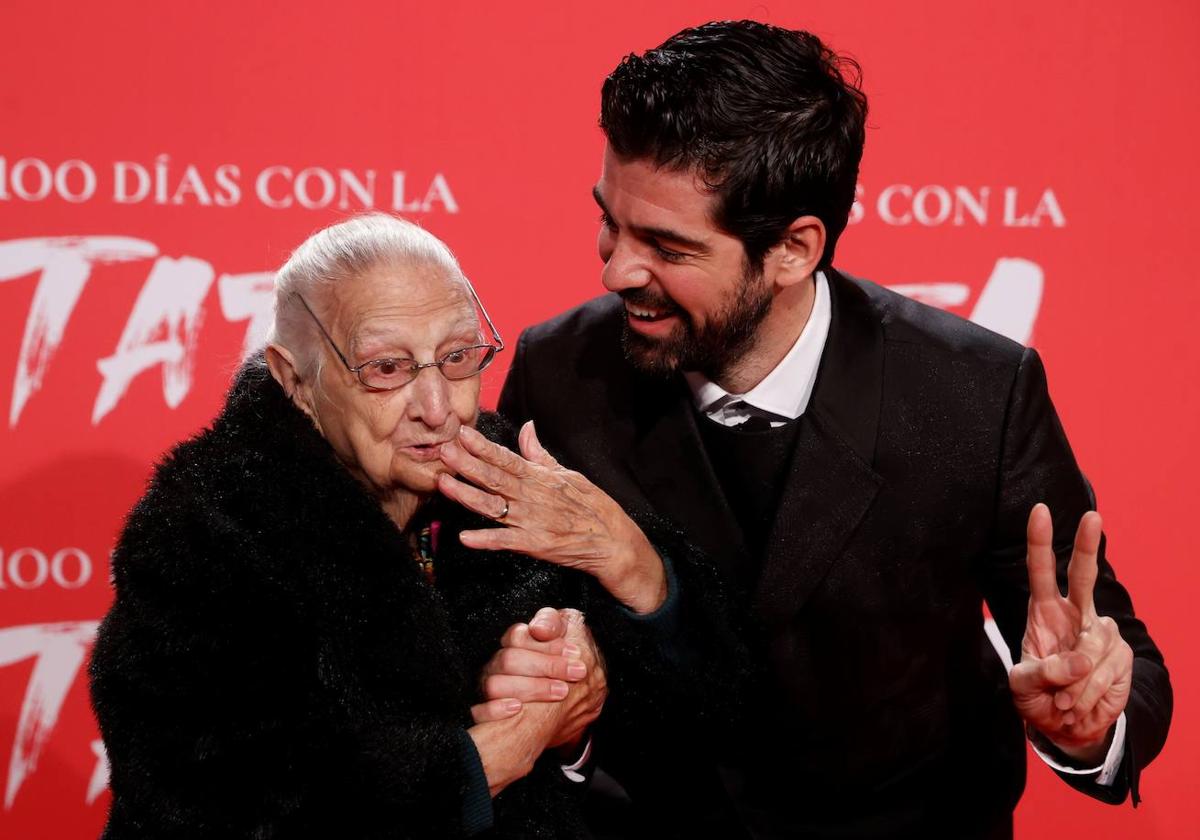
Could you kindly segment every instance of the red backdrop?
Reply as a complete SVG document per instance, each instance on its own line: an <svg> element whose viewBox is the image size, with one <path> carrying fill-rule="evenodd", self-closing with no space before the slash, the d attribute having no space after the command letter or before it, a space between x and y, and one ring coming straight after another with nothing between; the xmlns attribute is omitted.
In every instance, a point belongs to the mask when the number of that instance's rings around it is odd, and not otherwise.
<svg viewBox="0 0 1200 840"><path fill-rule="evenodd" d="M159 453L212 418L245 344L261 334L271 271L308 232L365 206L402 210L445 239L459 255L505 336L599 292L592 186L603 146L596 124L599 83L621 56L704 19L748 16L812 30L861 60L872 109L856 219L839 250L841 268L906 290L1036 345L1046 358L1054 396L1081 462L1097 488L1115 566L1166 655L1177 691L1175 723L1165 751L1145 775L1143 807L1111 809L1073 793L1035 760L1017 822L1019 837L1198 837L1197 655L1189 610L1199 581L1192 545L1200 408L1194 383L1200 355L1190 331L1200 299L1186 255L1195 238L1199 10L1193 2L921 3L890 4L717 2L463 5L453 3L55 4L7 1L0 16L0 410L0 838L86 838L98 834L108 802L103 761L80 666L109 599L108 555L121 522ZM493 405L503 378L503 362L487 373L483 399Z"/></svg>

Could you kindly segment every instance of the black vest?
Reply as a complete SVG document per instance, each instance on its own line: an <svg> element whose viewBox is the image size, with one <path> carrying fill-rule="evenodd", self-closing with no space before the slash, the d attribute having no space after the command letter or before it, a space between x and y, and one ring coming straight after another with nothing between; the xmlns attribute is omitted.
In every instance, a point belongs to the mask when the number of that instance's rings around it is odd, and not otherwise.
<svg viewBox="0 0 1200 840"><path fill-rule="evenodd" d="M731 427L725 426L699 413L697 423L708 456L725 498L741 529L754 568L746 570L746 583L755 580L761 567L763 555L798 432L799 422L790 421L776 428L761 428L765 421L754 419L746 422L753 429L746 431L743 426Z"/></svg>

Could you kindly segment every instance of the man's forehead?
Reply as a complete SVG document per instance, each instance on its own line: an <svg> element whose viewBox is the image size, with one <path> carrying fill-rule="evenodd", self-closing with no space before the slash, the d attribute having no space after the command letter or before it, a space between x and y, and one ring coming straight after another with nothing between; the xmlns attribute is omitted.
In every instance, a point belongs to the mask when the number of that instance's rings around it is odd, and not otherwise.
<svg viewBox="0 0 1200 840"><path fill-rule="evenodd" d="M709 219L715 197L714 193L695 170L661 166L647 158L622 158L606 148L600 177L594 189L595 197L607 211L617 204L644 215L668 214L702 222Z"/></svg>
<svg viewBox="0 0 1200 840"><path fill-rule="evenodd" d="M593 190L593 196L604 213L618 225L628 227L636 233L682 244L697 252L711 250L715 241L727 236L716 223L712 215L715 198L712 192L693 171L661 167L648 159L622 159L607 149L601 176Z"/></svg>

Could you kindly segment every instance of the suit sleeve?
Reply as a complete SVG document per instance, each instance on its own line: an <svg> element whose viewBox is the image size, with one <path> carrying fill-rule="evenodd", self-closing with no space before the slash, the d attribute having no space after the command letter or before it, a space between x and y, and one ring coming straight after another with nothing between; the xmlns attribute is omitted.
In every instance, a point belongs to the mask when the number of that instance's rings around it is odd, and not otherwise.
<svg viewBox="0 0 1200 840"><path fill-rule="evenodd" d="M1077 524L1084 513L1096 507L1092 489L1078 467L1049 396L1044 368L1035 350L1026 349L1017 370L1007 410L994 530L981 575L986 600L1015 662L1020 658L1029 598L1025 534L1028 513L1038 501L1048 504L1054 520L1054 543L1060 588L1065 591L1067 570ZM1165 740L1172 712L1172 689L1162 655L1150 637L1143 622L1137 618L1128 592L1119 582L1106 555L1106 538L1102 538L1099 556L1099 572L1094 594L1097 613L1112 617L1134 654L1132 690L1126 710L1127 738L1122 770L1113 786L1097 785L1091 778L1060 774L1068 783L1091 796L1115 804L1131 793L1135 805L1139 800L1139 778L1142 769L1159 753Z"/></svg>
<svg viewBox="0 0 1200 840"><path fill-rule="evenodd" d="M532 417L526 400L525 375L527 332L523 331L518 339L514 353L514 360L507 374L498 402L497 411L509 421L514 428L519 428Z"/></svg>
<svg viewBox="0 0 1200 840"><path fill-rule="evenodd" d="M325 835L351 838L456 837L490 824L490 802L478 799L479 759L464 728L452 720L416 715L401 717L382 710L367 715L346 686L345 659L335 643L321 640L319 617L242 569L256 567L254 553L231 543L201 548L178 541L169 564L161 551L128 539L114 556L115 602L100 629L90 668L93 703L109 756L113 795L112 821L161 840Z"/></svg>
<svg viewBox="0 0 1200 840"><path fill-rule="evenodd" d="M692 545L675 527L649 511L628 511L665 561L668 571L668 600L659 610L648 616L635 615L590 578L584 592L584 610L606 662L611 693L601 720L597 750L602 753L615 729L638 733L648 746L664 729L700 726L713 738L732 730L744 687L750 679L749 657L717 566ZM530 362L528 333L522 333L498 403L498 411L517 427L528 419L538 420L535 404L542 395L529 393L526 382Z"/></svg>

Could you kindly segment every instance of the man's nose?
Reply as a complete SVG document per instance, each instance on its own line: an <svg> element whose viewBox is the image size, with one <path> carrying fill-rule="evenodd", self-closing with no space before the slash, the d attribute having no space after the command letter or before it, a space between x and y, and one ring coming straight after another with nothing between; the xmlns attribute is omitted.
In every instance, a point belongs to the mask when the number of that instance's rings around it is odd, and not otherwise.
<svg viewBox="0 0 1200 840"><path fill-rule="evenodd" d="M629 289L645 287L651 280L652 275L644 260L631 246L626 237L617 237L602 271L602 282L606 289L612 292L619 292Z"/></svg>

